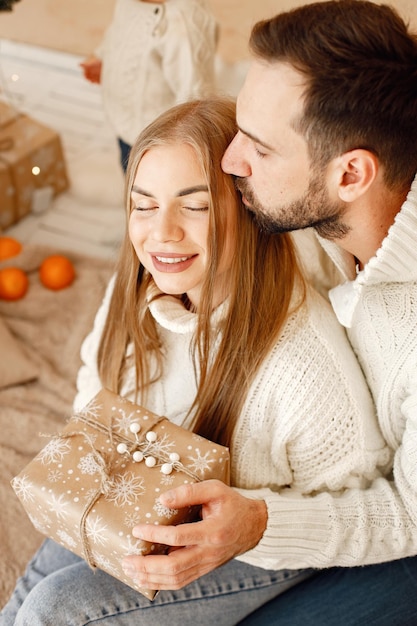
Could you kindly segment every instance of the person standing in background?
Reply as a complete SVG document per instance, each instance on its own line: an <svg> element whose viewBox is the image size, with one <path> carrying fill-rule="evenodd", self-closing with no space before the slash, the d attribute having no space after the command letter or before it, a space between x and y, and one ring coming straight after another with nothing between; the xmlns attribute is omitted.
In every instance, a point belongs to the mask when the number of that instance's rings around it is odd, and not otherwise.
<svg viewBox="0 0 417 626"><path fill-rule="evenodd" d="M101 84L104 109L118 139L122 169L126 171L130 149L140 131L162 112L177 104L192 99L212 95L215 90L215 80L214 63L218 37L218 24L206 5L205 0L116 0L114 15L101 44L96 51L81 63L85 78L91 82Z"/></svg>

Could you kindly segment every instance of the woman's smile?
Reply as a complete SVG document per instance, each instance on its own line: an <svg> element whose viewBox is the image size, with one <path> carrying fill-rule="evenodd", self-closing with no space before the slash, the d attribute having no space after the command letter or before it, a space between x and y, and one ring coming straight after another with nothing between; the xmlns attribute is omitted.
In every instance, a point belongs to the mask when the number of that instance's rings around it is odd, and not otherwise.
<svg viewBox="0 0 417 626"><path fill-rule="evenodd" d="M156 270L169 273L182 272L188 269L193 263L197 256L196 254L190 255L181 255L181 256L173 254L168 255L164 254L157 254L151 253L150 255L152 259L153 264Z"/></svg>

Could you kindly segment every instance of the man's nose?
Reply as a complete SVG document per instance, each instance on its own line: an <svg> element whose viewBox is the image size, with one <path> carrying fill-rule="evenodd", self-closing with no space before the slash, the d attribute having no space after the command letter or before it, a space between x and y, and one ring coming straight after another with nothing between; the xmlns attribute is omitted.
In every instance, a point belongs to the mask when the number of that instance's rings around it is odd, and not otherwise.
<svg viewBox="0 0 417 626"><path fill-rule="evenodd" d="M240 139L239 134L237 134L227 148L223 156L221 164L222 168L225 173L241 177L245 177L250 176L251 172L250 166L244 156L244 147Z"/></svg>

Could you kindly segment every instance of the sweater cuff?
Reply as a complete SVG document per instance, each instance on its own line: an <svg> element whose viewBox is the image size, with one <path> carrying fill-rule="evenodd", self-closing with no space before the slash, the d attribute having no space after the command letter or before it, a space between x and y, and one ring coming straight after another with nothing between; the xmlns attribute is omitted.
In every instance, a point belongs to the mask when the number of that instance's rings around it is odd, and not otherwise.
<svg viewBox="0 0 417 626"><path fill-rule="evenodd" d="M242 495L264 500L267 506L268 518L266 529L260 542L252 549L236 558L249 564L267 569L298 569L314 567L325 567L329 565L329 557L332 552L331 544L330 520L327 494L320 494L312 499L299 495L287 493L283 496L266 489L257 490L250 495L247 490L238 490Z"/></svg>

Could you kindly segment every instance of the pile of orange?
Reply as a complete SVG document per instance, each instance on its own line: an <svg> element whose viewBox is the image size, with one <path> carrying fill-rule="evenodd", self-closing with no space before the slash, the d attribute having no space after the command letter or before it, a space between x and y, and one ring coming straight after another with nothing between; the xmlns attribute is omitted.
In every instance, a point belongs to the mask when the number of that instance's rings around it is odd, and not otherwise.
<svg viewBox="0 0 417 626"><path fill-rule="evenodd" d="M67 287L71 285L75 278L75 270L71 261L64 255L57 254L47 257L42 263L39 270L39 277L42 284L46 287L52 290L59 290ZM0 299L11 301L17 300L24 297L29 287L29 280L27 274L21 269L17 267L8 267L0 270ZM11 258L19 254L22 249L22 244L17 240L11 237L0 236L0 261Z"/></svg>

